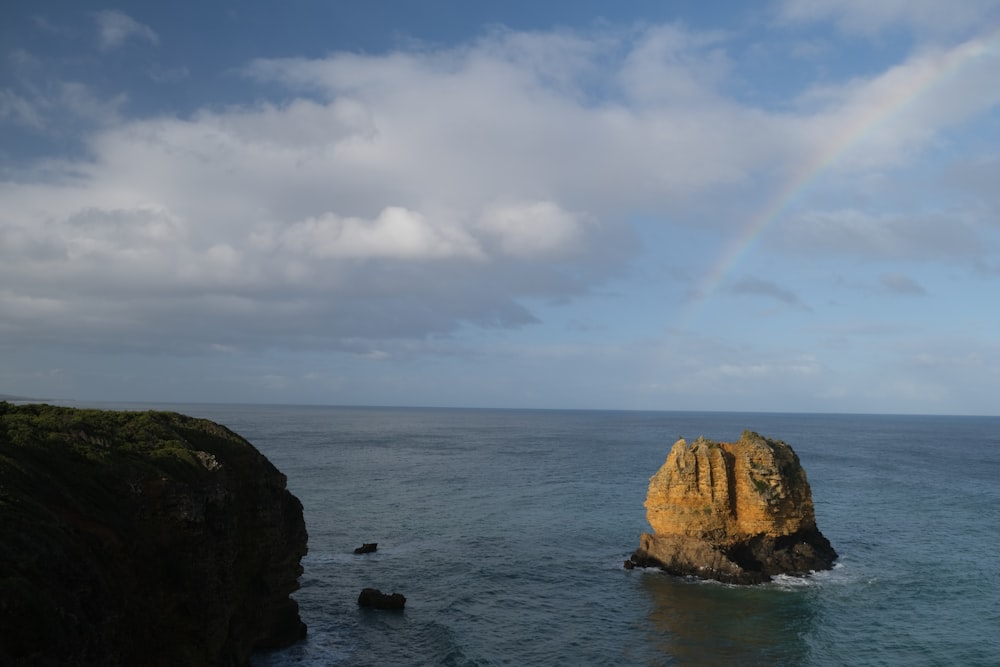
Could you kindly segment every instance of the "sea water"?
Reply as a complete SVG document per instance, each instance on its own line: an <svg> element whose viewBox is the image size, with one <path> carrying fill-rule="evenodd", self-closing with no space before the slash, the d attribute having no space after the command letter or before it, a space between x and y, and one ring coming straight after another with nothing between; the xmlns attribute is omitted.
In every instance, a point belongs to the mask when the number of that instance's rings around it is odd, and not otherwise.
<svg viewBox="0 0 1000 667"><path fill-rule="evenodd" d="M303 501L310 547L296 598L309 631L304 643L254 659L257 666L306 665L1000 665L1000 418L901 416L184 405L159 406L219 421L249 439L288 477L289 489ZM805 578L781 577L767 585L740 587L670 577L654 570L624 570L623 563L648 529L643 506L647 485L678 437L735 441L746 428L789 443L799 455L812 487L818 525L841 555L834 569ZM402 613L359 609L356 596L366 586L404 594L408 601ZM352 554L364 542L378 542L375 554Z"/></svg>

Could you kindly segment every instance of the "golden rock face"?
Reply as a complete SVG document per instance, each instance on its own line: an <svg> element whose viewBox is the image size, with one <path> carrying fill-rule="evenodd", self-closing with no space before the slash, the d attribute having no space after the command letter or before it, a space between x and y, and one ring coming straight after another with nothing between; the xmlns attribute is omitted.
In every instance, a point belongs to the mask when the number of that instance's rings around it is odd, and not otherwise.
<svg viewBox="0 0 1000 667"><path fill-rule="evenodd" d="M806 475L795 452L786 444L745 431L736 443L718 443L700 438L691 444L682 439L674 444L665 463L651 479L645 503L647 518L656 536L680 536L707 539L717 544L738 542L756 535L778 537L815 527L814 507Z"/></svg>
<svg viewBox="0 0 1000 667"><path fill-rule="evenodd" d="M736 443L720 443L700 438L689 445L683 438L674 444L665 463L650 480L645 507L654 533L641 534L639 547L625 566L657 567L671 574L715 579L733 584L755 584L764 582L779 574L803 575L832 567L838 554L817 527L810 487L798 458L790 446L746 430Z"/></svg>

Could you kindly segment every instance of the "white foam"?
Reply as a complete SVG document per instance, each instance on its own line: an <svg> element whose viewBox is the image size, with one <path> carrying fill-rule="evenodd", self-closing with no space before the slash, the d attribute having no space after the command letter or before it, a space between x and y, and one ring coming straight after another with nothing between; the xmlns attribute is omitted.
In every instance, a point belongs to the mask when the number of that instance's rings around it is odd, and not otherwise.
<svg viewBox="0 0 1000 667"><path fill-rule="evenodd" d="M349 658L354 651L352 647L344 645L342 638L329 634L315 631L311 627L306 639L285 649L252 655L250 664L254 667L283 667L295 665L328 665L341 663Z"/></svg>
<svg viewBox="0 0 1000 667"><path fill-rule="evenodd" d="M850 584L856 580L855 573L839 561L830 570L812 571L805 576L782 575L775 575L770 585L781 590L798 590L829 585L839 585Z"/></svg>
<svg viewBox="0 0 1000 667"><path fill-rule="evenodd" d="M780 574L773 577L771 584L774 587L784 590L798 590L818 586L823 583L816 578L818 573L812 571L809 575L803 576L797 576Z"/></svg>

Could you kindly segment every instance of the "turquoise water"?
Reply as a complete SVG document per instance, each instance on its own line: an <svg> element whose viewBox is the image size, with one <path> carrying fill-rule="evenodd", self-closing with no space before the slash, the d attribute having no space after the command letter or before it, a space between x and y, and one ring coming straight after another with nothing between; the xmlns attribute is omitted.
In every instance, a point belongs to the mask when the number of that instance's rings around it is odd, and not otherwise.
<svg viewBox="0 0 1000 667"><path fill-rule="evenodd" d="M304 503L311 544L297 598L310 633L305 643L259 659L257 665L1000 665L1000 418L635 412L398 409L190 405L169 407L220 421L249 439L288 475L290 488ZM733 440L746 428L789 442L798 453L811 482L819 527L842 556L834 571L748 588L676 579L651 571L627 571L621 566L647 528L643 508L646 486L678 436ZM402 614L359 610L357 593L367 585L408 596ZM355 557L353 547L378 541L378 553Z"/></svg>

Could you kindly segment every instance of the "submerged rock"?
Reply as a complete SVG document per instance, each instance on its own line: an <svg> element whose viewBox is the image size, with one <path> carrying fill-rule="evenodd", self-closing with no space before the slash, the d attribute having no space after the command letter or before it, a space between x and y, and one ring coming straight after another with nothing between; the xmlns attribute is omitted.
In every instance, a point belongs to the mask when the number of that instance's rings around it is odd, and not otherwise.
<svg viewBox="0 0 1000 667"><path fill-rule="evenodd" d="M641 566L657 566L674 575L687 575L741 584L761 583L778 574L801 574L830 568L838 555L816 526L811 490L798 457L789 445L746 430L737 443L720 443L701 438L690 444L683 439L676 441L665 463L651 479L646 500L647 518L654 532L641 535L639 548L632 556L631 563Z"/></svg>
<svg viewBox="0 0 1000 667"><path fill-rule="evenodd" d="M364 588L359 595L358 600L358 605L362 607L387 610L401 610L405 608L406 597L399 593L386 594L375 588Z"/></svg>
<svg viewBox="0 0 1000 667"><path fill-rule="evenodd" d="M248 665L252 651L283 647L303 638L306 631L290 593L297 589L307 538L301 504L286 488L286 477L248 442L219 424L166 412L118 412L0 403L0 665Z"/></svg>
<svg viewBox="0 0 1000 667"><path fill-rule="evenodd" d="M365 554L373 553L377 551L377 543L363 543L361 547L355 548L353 553L358 555Z"/></svg>

